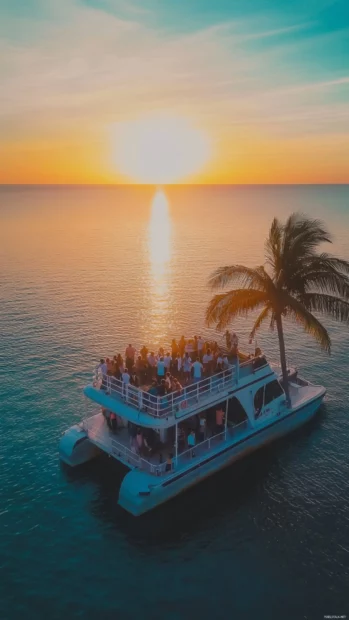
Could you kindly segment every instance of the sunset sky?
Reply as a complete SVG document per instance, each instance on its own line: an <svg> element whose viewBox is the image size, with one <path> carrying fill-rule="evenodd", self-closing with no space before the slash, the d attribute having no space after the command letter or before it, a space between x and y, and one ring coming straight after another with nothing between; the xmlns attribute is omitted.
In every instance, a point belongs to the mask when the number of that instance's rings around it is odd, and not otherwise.
<svg viewBox="0 0 349 620"><path fill-rule="evenodd" d="M349 183L349 0L0 0L0 183L113 183L138 182L253 183ZM164 127L166 145L161 144ZM161 168L159 178L153 175Z"/></svg>

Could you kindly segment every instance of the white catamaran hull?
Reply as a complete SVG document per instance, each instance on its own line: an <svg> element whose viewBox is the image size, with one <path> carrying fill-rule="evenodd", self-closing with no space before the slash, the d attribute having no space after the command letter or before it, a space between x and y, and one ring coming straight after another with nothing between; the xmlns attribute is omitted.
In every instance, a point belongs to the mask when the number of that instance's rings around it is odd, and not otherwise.
<svg viewBox="0 0 349 620"><path fill-rule="evenodd" d="M76 425L67 430L62 436L59 446L59 454L62 461L71 467L79 466L91 460L100 454L101 452L97 446L91 442L89 440L86 434L80 426Z"/></svg>
<svg viewBox="0 0 349 620"><path fill-rule="evenodd" d="M165 502L223 468L252 452L282 436L286 435L309 421L314 415L322 403L325 391L311 401L290 412L287 412L264 428L255 428L252 433L237 441L232 440L231 445L224 444L221 450L196 463L188 464L188 468L175 472L169 477L160 482L145 472L133 470L128 473L123 480L119 495L119 505L135 516L139 516Z"/></svg>

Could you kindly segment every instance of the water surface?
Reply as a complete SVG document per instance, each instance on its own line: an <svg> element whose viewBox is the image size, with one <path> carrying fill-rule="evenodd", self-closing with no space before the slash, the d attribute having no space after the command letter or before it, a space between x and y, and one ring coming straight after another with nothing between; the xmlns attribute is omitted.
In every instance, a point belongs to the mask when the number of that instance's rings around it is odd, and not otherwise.
<svg viewBox="0 0 349 620"><path fill-rule="evenodd" d="M100 354L123 352L127 344L159 346L182 334L215 335L204 327L204 311L211 294L207 287L207 276L217 266L237 262L253 266L263 263L263 243L273 215L284 218L295 209L326 220L335 237L333 251L349 260L349 187L258 187L82 188L0 188L0 404L1 408L0 527L0 620L31 618L154 618L322 618L324 614L349 614L349 507L348 328L326 321L333 341L333 354L329 359L293 324L287 326L286 343L290 361L298 364L307 377L328 387L328 398L315 420L305 428L214 477L152 513L136 520L117 507L117 490L125 470L107 457L70 472L58 462L57 447L61 433L85 414L81 390ZM265 330L257 342L272 360L277 359L276 335ZM241 347L247 349L252 318L238 320L233 328L240 334Z"/></svg>

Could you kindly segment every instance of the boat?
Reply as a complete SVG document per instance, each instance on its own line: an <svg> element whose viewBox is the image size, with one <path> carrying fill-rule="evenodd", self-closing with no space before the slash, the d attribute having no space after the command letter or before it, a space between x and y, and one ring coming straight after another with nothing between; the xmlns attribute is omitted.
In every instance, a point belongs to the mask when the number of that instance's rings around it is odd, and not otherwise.
<svg viewBox="0 0 349 620"><path fill-rule="evenodd" d="M137 387L127 385L115 377L95 373L91 382L83 389L86 400L95 407L92 414L63 433L59 447L60 458L71 467L79 466L104 452L126 466L128 470L120 486L118 504L135 517L151 510L225 467L272 441L293 431L310 420L315 415L327 391L323 386L315 385L301 377L296 368L288 368L290 400L286 399L280 371L261 354L250 358L235 356L222 371L187 385L180 391L161 396L149 394L147 386ZM137 447L137 428L143 445Z"/></svg>

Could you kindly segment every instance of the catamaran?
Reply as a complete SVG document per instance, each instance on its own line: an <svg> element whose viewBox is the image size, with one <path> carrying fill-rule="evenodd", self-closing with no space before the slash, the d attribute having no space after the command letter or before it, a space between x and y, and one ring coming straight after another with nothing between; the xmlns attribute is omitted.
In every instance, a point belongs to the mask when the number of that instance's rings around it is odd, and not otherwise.
<svg viewBox="0 0 349 620"><path fill-rule="evenodd" d="M129 468L121 484L118 502L126 511L138 516L158 506L249 453L294 430L310 420L321 405L326 392L325 388L311 383L300 376L296 368L288 368L290 400L287 400L279 371L269 363L264 355L258 355L242 362L236 355L223 371L186 386L182 390L161 396L150 394L146 386L137 387L126 384L114 377L95 373L92 382L84 388L84 395L96 408L95 413L68 429L62 436L59 448L60 458L71 467L80 465L94 458L103 451ZM137 434L141 439L137 447Z"/></svg>

